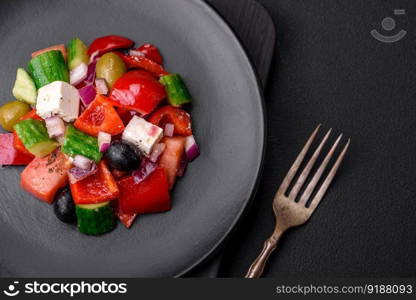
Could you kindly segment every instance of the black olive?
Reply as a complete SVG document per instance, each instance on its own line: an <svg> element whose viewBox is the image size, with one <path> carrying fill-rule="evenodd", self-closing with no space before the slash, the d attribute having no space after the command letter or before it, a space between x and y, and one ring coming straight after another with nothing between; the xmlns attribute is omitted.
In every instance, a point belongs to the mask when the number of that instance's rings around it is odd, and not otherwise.
<svg viewBox="0 0 416 300"><path fill-rule="evenodd" d="M141 161L140 156L133 146L130 145L121 141L115 141L110 145L109 149L105 152L105 157L109 165L114 169L125 171L131 171L136 170L139 166Z"/></svg>
<svg viewBox="0 0 416 300"><path fill-rule="evenodd" d="M55 197L54 208L55 216L63 222L68 223L72 223L76 221L75 205L73 200L72 197L70 189L67 187L58 192L58 193Z"/></svg>

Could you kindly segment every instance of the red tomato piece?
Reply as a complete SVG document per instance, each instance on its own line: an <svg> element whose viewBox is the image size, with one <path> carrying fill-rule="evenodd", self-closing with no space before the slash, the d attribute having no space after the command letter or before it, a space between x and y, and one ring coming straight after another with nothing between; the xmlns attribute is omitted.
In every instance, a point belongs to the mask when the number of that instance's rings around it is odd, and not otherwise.
<svg viewBox="0 0 416 300"><path fill-rule="evenodd" d="M136 49L136 50L141 52L145 55L144 56L160 65L164 64L163 63L163 59L158 48L155 46L151 44L145 44Z"/></svg>
<svg viewBox="0 0 416 300"><path fill-rule="evenodd" d="M117 182L120 190L119 203L120 208L123 213L136 213L140 214L149 213L154 213L167 211L171 209L171 204L167 179L164 169L158 168L150 174L145 180L136 184L132 175Z"/></svg>
<svg viewBox="0 0 416 300"><path fill-rule="evenodd" d="M16 150L25 155L29 157L32 157L33 160L34 156L34 155L28 151L18 136L16 132L17 131L13 131L13 146Z"/></svg>
<svg viewBox="0 0 416 300"><path fill-rule="evenodd" d="M56 151L45 157L41 158L36 158L25 168L21 174L21 184L24 189L38 198L48 203L52 203L55 195L58 190L68 184L68 178L67 171L72 167L72 163L67 156L60 152Z"/></svg>
<svg viewBox="0 0 416 300"><path fill-rule="evenodd" d="M162 141L162 143L165 143L166 147L160 158L159 162L159 166L163 168L166 173L169 185L169 189L172 189L175 183L178 173L181 168L182 159L185 153L185 143L186 139L183 137L165 137Z"/></svg>
<svg viewBox="0 0 416 300"><path fill-rule="evenodd" d="M96 173L82 180L70 185L71 191L75 204L95 204L109 201L110 200L116 199L119 193L118 187L105 162L101 161L98 165L98 169Z"/></svg>
<svg viewBox="0 0 416 300"><path fill-rule="evenodd" d="M51 50L56 50L61 51L66 62L67 58L67 53L66 48L64 44L58 44L60 45L55 45L47 48L36 51L31 54L32 59L37 56L46 52L53 51Z"/></svg>
<svg viewBox="0 0 416 300"><path fill-rule="evenodd" d="M27 165L33 160L34 156L32 155L27 155L17 150L14 146L14 137L12 133L8 133L4 134L0 134L0 165Z"/></svg>
<svg viewBox="0 0 416 300"><path fill-rule="evenodd" d="M91 55L90 56L94 53L98 51L98 55L117 49L131 48L134 44L135 43L131 40L127 38L121 36L115 35L108 35L110 36L106 36L95 39L90 46L88 50L88 55Z"/></svg>
<svg viewBox="0 0 416 300"><path fill-rule="evenodd" d="M13 145L15 149L16 149L27 156L34 158L34 155L29 152L25 147L21 140L20 139L17 135L15 131L13 133L14 138L13 141ZM34 109L33 109L25 115L20 118L19 121L25 120L28 119L40 120L43 121L43 119L39 116L36 114L36 110Z"/></svg>
<svg viewBox="0 0 416 300"><path fill-rule="evenodd" d="M125 127L117 112L111 103L106 99L108 98L99 94L94 101L88 106L75 122L74 125L76 128L90 135L94 136L98 136L99 132L102 131L108 133L112 135L117 135L123 132Z"/></svg>
<svg viewBox="0 0 416 300"><path fill-rule="evenodd" d="M142 70L134 70L126 73L116 81L111 92L109 100L115 106L130 110L134 110L144 115L148 114L153 111L160 101L166 97L165 87L157 81L150 73Z"/></svg>
<svg viewBox="0 0 416 300"><path fill-rule="evenodd" d="M125 62L126 66L128 69L132 69L136 68L143 69L149 72L155 76L156 77L158 77L169 74L161 65L150 59L144 56L134 56L126 55L122 53L118 52L113 52L116 54Z"/></svg>
<svg viewBox="0 0 416 300"><path fill-rule="evenodd" d="M174 134L178 135L187 136L192 135L191 120L189 113L179 108L171 106L165 106L160 108L153 113L149 119L149 123L150 122L162 128L164 128L167 123L170 123L174 125Z"/></svg>
<svg viewBox="0 0 416 300"><path fill-rule="evenodd" d="M130 228L135 220L138 214L134 213L129 213L129 214L121 212L122 211L117 211L117 216L121 222L126 228Z"/></svg>

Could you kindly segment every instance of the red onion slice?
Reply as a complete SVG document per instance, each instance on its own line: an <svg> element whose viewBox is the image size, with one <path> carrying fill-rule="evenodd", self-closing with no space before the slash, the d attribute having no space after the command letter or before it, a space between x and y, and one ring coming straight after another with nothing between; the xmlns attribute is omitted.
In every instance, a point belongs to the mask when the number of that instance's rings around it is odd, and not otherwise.
<svg viewBox="0 0 416 300"><path fill-rule="evenodd" d="M96 67L97 61L94 61L88 65L88 71L87 76L84 81L88 84L90 84L94 83L96 75Z"/></svg>
<svg viewBox="0 0 416 300"><path fill-rule="evenodd" d="M141 182L145 180L157 167L157 164L145 158L143 158L140 166L138 170L137 170L132 173L134 180L136 184Z"/></svg>
<svg viewBox="0 0 416 300"><path fill-rule="evenodd" d="M103 95L107 95L109 91L107 84L105 80L105 79L100 78L96 78L95 81L96 92L99 94Z"/></svg>
<svg viewBox="0 0 416 300"><path fill-rule="evenodd" d="M166 147L167 146L163 143L159 143L155 145L154 148L151 153L149 157L149 160L154 163L158 161L158 159L160 156L164 151Z"/></svg>
<svg viewBox="0 0 416 300"><path fill-rule="evenodd" d="M73 184L86 178L96 173L98 169L95 163L93 163L90 169L87 170L76 167L72 168L68 171L68 175L70 183Z"/></svg>
<svg viewBox="0 0 416 300"><path fill-rule="evenodd" d="M76 155L74 158L73 163L74 166L84 170L88 170L91 169L93 162L93 161L84 156L80 155Z"/></svg>
<svg viewBox="0 0 416 300"><path fill-rule="evenodd" d="M87 106L95 99L96 95L96 91L93 85L91 84L89 84L85 86L78 90L82 101L85 106Z"/></svg>
<svg viewBox="0 0 416 300"><path fill-rule="evenodd" d="M62 119L56 116L55 116L45 119L45 123L48 133L49 137L52 138L63 136L65 132L65 124Z"/></svg>
<svg viewBox="0 0 416 300"><path fill-rule="evenodd" d="M188 159L187 159L186 155L184 155L181 160L180 163L179 168L177 172L177 176L181 177L184 176L185 172L187 168L188 163Z"/></svg>
<svg viewBox="0 0 416 300"><path fill-rule="evenodd" d="M84 63L83 63L74 69L70 71L70 84L74 85L75 86L79 84L84 81L87 77L88 73L88 66Z"/></svg>
<svg viewBox="0 0 416 300"><path fill-rule="evenodd" d="M193 135L189 136L186 139L185 145L186 155L189 161L193 161L194 159L200 155L200 151L198 146Z"/></svg>
<svg viewBox="0 0 416 300"><path fill-rule="evenodd" d="M164 131L164 135L170 137L172 137L174 133L174 124L168 123L165 126Z"/></svg>
<svg viewBox="0 0 416 300"><path fill-rule="evenodd" d="M97 61L99 57L99 50L95 51L95 52L91 54L90 58L89 63L92 63Z"/></svg>
<svg viewBox="0 0 416 300"><path fill-rule="evenodd" d="M105 132L100 131L98 135L98 139L99 149L100 152L104 152L107 151L111 143L111 135Z"/></svg>

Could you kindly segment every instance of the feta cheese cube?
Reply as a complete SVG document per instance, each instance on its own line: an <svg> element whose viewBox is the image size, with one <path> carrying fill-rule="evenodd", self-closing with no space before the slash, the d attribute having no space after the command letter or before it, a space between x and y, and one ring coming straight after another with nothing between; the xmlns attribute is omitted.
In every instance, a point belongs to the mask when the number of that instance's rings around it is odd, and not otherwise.
<svg viewBox="0 0 416 300"><path fill-rule="evenodd" d="M72 122L77 118L79 113L80 97L78 90L73 86L66 82L60 81L56 81L51 83L40 88L38 91L37 101L36 106L37 114L44 119L54 116L58 116L62 118L65 122Z"/></svg>
<svg viewBox="0 0 416 300"><path fill-rule="evenodd" d="M163 129L151 123L140 117L134 116L130 121L126 127L124 131L122 136L122 140L134 145L135 146L146 155L150 155L151 152L154 146L159 142L163 135Z"/></svg>

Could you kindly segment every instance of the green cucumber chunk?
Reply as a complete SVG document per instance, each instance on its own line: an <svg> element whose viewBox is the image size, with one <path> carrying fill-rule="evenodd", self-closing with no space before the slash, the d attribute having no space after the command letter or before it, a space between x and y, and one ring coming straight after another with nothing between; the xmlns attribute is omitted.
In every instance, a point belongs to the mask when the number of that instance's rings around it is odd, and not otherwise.
<svg viewBox="0 0 416 300"><path fill-rule="evenodd" d="M59 145L56 141L50 139L46 128L43 122L39 120L29 119L18 122L14 127L15 131L27 150L37 157L43 157L49 154L55 150Z"/></svg>
<svg viewBox="0 0 416 300"><path fill-rule="evenodd" d="M98 163L102 159L102 154L99 150L97 138L88 135L78 130L71 124L67 126L67 127L61 151L66 154L73 157L77 155L82 155Z"/></svg>
<svg viewBox="0 0 416 300"><path fill-rule="evenodd" d="M178 107L184 104L192 102L192 98L183 80L179 74L169 74L161 77L160 81L165 87L167 93L167 97L170 104L174 106Z"/></svg>
<svg viewBox="0 0 416 300"><path fill-rule="evenodd" d="M14 97L18 100L25 102L29 104L34 104L36 103L37 95L36 85L30 75L22 68L18 68L17 71L16 80L12 92Z"/></svg>
<svg viewBox="0 0 416 300"><path fill-rule="evenodd" d="M56 81L60 81L69 82L69 72L64 58L61 51L57 50L52 50L37 56L31 60L28 64L28 68L34 80L35 84L38 89L52 82Z"/></svg>
<svg viewBox="0 0 416 300"><path fill-rule="evenodd" d="M74 69L83 63L88 64L89 62L89 56L87 53L88 49L86 45L78 38L74 38L69 42L68 47L68 64L69 70L73 70Z"/></svg>
<svg viewBox="0 0 416 300"><path fill-rule="evenodd" d="M89 235L100 235L115 229L116 223L114 212L110 202L104 202L104 203L84 205L76 205L77 225L80 232Z"/></svg>

